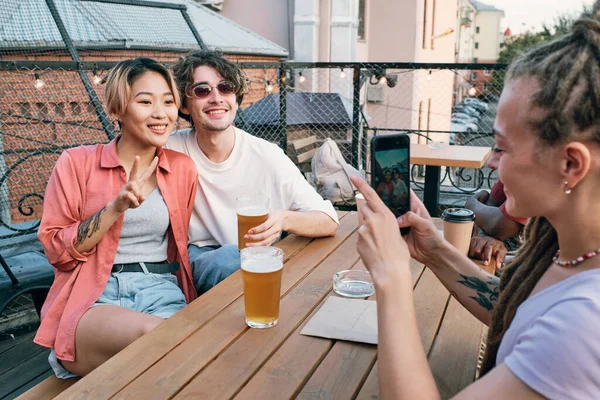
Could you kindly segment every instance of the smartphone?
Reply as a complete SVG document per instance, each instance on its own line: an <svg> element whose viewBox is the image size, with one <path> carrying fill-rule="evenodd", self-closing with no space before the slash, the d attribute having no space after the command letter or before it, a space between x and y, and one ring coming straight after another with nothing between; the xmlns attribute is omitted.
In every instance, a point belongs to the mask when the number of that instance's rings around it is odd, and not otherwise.
<svg viewBox="0 0 600 400"><path fill-rule="evenodd" d="M371 186L378 194L382 200L397 217L401 216L410 210L410 140L407 134L390 134L392 135L374 136L371 140L370 148L371 152ZM402 235L408 234L410 228L401 228Z"/></svg>

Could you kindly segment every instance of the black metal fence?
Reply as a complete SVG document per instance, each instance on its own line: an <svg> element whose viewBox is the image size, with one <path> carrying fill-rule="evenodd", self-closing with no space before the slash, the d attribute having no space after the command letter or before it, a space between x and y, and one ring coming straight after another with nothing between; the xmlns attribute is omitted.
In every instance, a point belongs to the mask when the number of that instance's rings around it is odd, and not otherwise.
<svg viewBox="0 0 600 400"><path fill-rule="evenodd" d="M180 1L162 2L135 0L5 0L0 5L0 37L0 236L2 256L7 257L33 243L41 215L45 186L56 160L65 149L85 144L106 143L120 133L103 108L104 92L102 79L118 60L145 55L169 64L188 51L208 47L190 19L190 12L203 13L201 9L190 10ZM415 143L444 142L448 145L492 146L492 127L500 90L492 76L504 73L504 66L487 64L345 63L309 63L289 62L253 63L241 62L250 85L235 124L257 136L277 144L298 162L296 144L313 137L316 146L331 138L339 148L345 160L359 170L369 173L368 153L371 136L406 131ZM475 170L445 168L442 174L441 204L462 204L466 196L482 188L490 188L497 178L486 167ZM413 165L411 173L412 186L418 193L423 187L425 168ZM141 24L147 26L139 31L132 28ZM162 23L147 25L148 20ZM0 332L4 324L0 315Z"/></svg>
<svg viewBox="0 0 600 400"><path fill-rule="evenodd" d="M328 139L334 139L347 162L369 173L368 157L369 143L372 136L396 132L407 132L415 143L444 142L450 145L493 146L492 127L500 88L494 87L491 83L480 87L470 79L475 69L502 70L502 66L491 65L364 63L327 63L309 64L284 62L241 65L249 78L250 90L235 123L252 134L278 144L287 151L291 142L313 136L319 144ZM118 133L101 105L104 96L101 78L115 62L96 63L53 61L14 61L0 61L0 238L33 232L37 228L46 181L56 160L64 149L84 144L107 142ZM496 176L485 167L479 170L445 169L442 182L442 200L449 196L464 200L460 195L491 187ZM411 174L415 189L420 189L424 176L423 168L415 166Z"/></svg>
<svg viewBox="0 0 600 400"><path fill-rule="evenodd" d="M56 160L64 149L83 144L106 142L119 133L104 109L102 78L117 61L138 55L153 56L168 64L187 51L207 47L189 15L203 11L182 1L161 2L138 0L33 0L26 2L8 0L0 3L0 15L10 16L0 27L0 240L36 232L46 182ZM255 135L278 144L292 157L298 140L315 137L317 146L329 138L336 143L346 161L369 174L368 155L371 136L406 131L415 143L442 142L451 145L491 146L496 104L501 88L495 85L494 74L504 73L504 65L486 64L348 63L301 63L297 62L253 63L241 62L251 87L236 120L237 125ZM496 176L485 168L474 170L447 168L442 173L442 202L464 201L464 196L481 188L489 188ZM424 178L424 168L414 167L411 176L415 189L419 190ZM163 22L148 27L147 22L158 18Z"/></svg>

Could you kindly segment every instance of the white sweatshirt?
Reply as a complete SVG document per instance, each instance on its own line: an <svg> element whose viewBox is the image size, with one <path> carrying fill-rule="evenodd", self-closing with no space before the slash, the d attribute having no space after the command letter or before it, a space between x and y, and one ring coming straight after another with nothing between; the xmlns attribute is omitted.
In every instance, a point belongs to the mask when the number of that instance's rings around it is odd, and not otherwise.
<svg viewBox="0 0 600 400"><path fill-rule="evenodd" d="M195 163L199 174L199 186L188 233L189 242L198 246L237 244L237 229L236 198L242 195L257 193L266 194L270 200L270 208L274 210L287 210L303 212L317 210L325 213L338 223L337 215L330 201L323 199L306 180L294 164L277 145L255 137L242 130L235 128L236 138L234 148L228 159L218 164L211 162L199 148L194 130L181 130L174 133L165 147L181 152L191 157Z"/></svg>

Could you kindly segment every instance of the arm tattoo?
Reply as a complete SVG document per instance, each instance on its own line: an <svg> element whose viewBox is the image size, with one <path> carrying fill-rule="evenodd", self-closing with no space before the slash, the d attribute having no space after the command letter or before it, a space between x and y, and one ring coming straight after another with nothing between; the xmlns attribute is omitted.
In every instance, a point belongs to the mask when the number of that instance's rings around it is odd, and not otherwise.
<svg viewBox="0 0 600 400"><path fill-rule="evenodd" d="M102 214L106 209L104 206L103 208L87 220L80 224L78 228L78 233L76 241L74 246L78 246L84 242L86 238L90 238L93 234L99 230L100 226L100 218Z"/></svg>
<svg viewBox="0 0 600 400"><path fill-rule="evenodd" d="M492 311L498 298L499 292L498 284L500 280L496 277L490 277L487 283L480 279L475 277L471 277L460 274L462 279L457 282L476 291L477 297L471 296L469 297L474 300L483 308L489 311Z"/></svg>

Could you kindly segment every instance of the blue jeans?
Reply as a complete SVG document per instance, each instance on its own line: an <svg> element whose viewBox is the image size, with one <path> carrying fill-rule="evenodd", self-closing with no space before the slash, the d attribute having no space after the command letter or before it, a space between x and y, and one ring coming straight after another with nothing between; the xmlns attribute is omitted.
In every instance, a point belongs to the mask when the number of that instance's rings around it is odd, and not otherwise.
<svg viewBox="0 0 600 400"><path fill-rule="evenodd" d="M192 269L194 282L197 293L201 295L205 293L220 282L232 274L240 268L240 255L237 245L227 244L223 246L207 246L201 247L191 244L188 247L188 251Z"/></svg>
<svg viewBox="0 0 600 400"><path fill-rule="evenodd" d="M177 278L171 273L160 274L137 272L111 273L103 292L98 299L91 307L107 305L119 306L146 314L153 315L165 319L170 317L186 305L186 300L183 293L177 284ZM79 377L64 368L57 358L53 348L48 358L49 363L57 378L66 379Z"/></svg>

